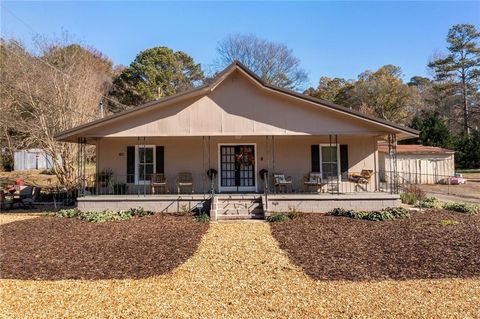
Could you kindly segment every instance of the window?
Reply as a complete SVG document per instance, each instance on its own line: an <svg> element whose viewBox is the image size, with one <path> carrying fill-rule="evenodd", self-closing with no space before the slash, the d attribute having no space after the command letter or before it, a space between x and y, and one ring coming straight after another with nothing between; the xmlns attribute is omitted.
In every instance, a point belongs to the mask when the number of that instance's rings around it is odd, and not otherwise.
<svg viewBox="0 0 480 319"><path fill-rule="evenodd" d="M137 146L136 159L136 170L135 174L137 183L140 183L150 181L153 173L155 172L155 146L141 146Z"/></svg>
<svg viewBox="0 0 480 319"><path fill-rule="evenodd" d="M338 161L338 148L335 146L326 146L321 145L321 150L320 155L322 179L328 179L329 177L333 177L337 178L339 176Z"/></svg>

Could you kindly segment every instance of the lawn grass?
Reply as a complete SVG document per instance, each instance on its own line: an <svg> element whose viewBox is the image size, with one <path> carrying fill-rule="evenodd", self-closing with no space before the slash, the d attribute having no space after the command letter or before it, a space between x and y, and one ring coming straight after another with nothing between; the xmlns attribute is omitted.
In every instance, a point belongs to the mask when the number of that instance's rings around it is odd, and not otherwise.
<svg viewBox="0 0 480 319"><path fill-rule="evenodd" d="M476 168L478 169L457 169L456 171L460 173L480 173L480 168Z"/></svg>

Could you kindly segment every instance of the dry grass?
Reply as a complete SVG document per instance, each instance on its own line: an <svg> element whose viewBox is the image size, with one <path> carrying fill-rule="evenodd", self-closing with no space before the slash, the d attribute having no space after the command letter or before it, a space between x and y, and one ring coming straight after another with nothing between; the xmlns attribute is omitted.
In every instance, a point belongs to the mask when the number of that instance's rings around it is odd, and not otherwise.
<svg viewBox="0 0 480 319"><path fill-rule="evenodd" d="M14 183L18 179L23 180L25 184L30 185L34 185L44 187L54 186L58 184L58 178L54 175L42 174L43 170L21 170L23 171L0 172L0 182L7 183Z"/></svg>
<svg viewBox="0 0 480 319"><path fill-rule="evenodd" d="M43 215L46 213L22 213L18 212L12 213L2 213L4 212L0 213L0 225L6 224L11 222L29 219L38 217Z"/></svg>
<svg viewBox="0 0 480 319"><path fill-rule="evenodd" d="M271 235L269 225L264 223L214 223L210 228L193 257L170 274L138 280L111 280L83 281L79 280L47 281L2 280L0 296L1 313L6 317L17 318L36 317L53 318L57 317L74 318L100 317L133 318L276 318L350 317L359 318L385 317L446 318L471 318L480 317L480 281L475 279L461 280L432 280L386 281L371 283L332 281L325 282L313 280L290 262Z"/></svg>

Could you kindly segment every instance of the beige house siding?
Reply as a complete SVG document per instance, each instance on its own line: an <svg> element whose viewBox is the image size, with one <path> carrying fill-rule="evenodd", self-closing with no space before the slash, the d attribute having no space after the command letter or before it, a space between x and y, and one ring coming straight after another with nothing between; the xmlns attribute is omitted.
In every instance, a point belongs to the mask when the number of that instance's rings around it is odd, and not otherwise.
<svg viewBox="0 0 480 319"><path fill-rule="evenodd" d="M395 131L377 123L366 121L344 113L290 96L275 94L261 89L246 77L241 75L237 71L207 95L186 99L158 107L152 106L148 109L116 119L84 133L91 137L129 137L144 136L148 137L165 136L218 136L305 135L384 135Z"/></svg>
<svg viewBox="0 0 480 319"><path fill-rule="evenodd" d="M179 172L192 172L195 186L195 192L208 192L209 188L206 172L209 168L213 168L220 172L219 163L219 144L256 144L256 177L257 191L262 192L264 185L258 173L261 169L267 169L270 173L281 172L293 178L293 189L297 191L303 191L303 176L311 171L311 144L330 144L329 137L300 136L294 137L267 136L259 137L233 137L158 137L136 138L102 138L97 141L97 170L111 169L114 173L116 182L126 182L126 152L127 146L144 145L153 145L164 146L165 153L164 164L165 172L171 193L175 191L175 181ZM377 158L377 137L354 137L340 136L337 144L348 144L349 172L360 172L363 168L376 171L378 166ZM372 180L368 190L374 190L376 180ZM215 186L218 192L218 179Z"/></svg>

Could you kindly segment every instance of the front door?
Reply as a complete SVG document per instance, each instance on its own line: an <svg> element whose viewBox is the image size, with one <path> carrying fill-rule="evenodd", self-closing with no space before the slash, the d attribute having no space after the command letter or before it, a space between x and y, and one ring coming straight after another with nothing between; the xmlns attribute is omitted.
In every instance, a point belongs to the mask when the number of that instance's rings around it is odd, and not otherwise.
<svg viewBox="0 0 480 319"><path fill-rule="evenodd" d="M219 180L220 178L219 188L220 192L256 192L255 145L220 145L220 173Z"/></svg>

